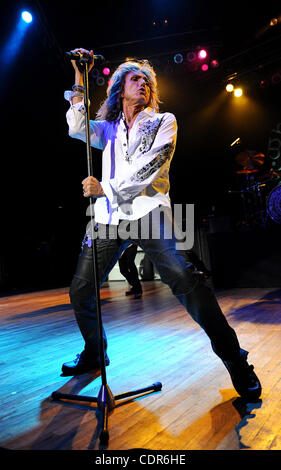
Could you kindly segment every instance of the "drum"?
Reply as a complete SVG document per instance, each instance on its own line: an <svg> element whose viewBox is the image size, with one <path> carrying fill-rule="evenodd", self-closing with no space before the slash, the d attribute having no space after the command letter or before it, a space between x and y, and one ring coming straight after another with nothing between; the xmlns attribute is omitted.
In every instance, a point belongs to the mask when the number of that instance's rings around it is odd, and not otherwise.
<svg viewBox="0 0 281 470"><path fill-rule="evenodd" d="M267 213L276 223L281 224L281 182L279 182L271 191L267 197L266 206Z"/></svg>

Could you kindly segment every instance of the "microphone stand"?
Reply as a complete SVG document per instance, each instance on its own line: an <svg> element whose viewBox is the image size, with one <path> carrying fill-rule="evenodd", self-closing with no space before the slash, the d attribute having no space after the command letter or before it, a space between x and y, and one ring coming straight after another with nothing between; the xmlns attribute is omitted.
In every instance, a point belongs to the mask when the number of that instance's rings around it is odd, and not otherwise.
<svg viewBox="0 0 281 470"><path fill-rule="evenodd" d="M98 396L94 397L60 393L56 391L52 393L51 397L55 400L66 399L73 401L85 402L96 402L100 411L102 412L102 429L99 436L101 445L106 445L109 439L108 424L108 415L109 411L113 410L115 406L115 400L123 399L129 397L151 391L159 391L163 388L161 382L155 382L150 386L116 395L113 395L108 385L106 375L106 370L104 352L103 327L101 311L99 286L96 241L94 234L95 230L94 223L94 204L92 196L90 199L90 219L91 229L94 284L98 323L100 360L101 366L100 366L102 383ZM90 139L90 120L89 97L88 68L89 57L80 56L79 63L83 67L84 85L84 100L86 111L86 142L87 158L88 176L93 176L93 166Z"/></svg>

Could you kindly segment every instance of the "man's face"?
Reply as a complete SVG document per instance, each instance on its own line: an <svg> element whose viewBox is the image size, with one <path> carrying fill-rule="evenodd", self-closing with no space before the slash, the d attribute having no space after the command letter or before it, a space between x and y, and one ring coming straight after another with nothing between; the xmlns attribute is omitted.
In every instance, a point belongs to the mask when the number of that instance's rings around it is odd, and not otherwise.
<svg viewBox="0 0 281 470"><path fill-rule="evenodd" d="M148 80L145 74L139 71L135 72L130 72L126 75L123 93L122 94L123 100L123 104L125 103L131 105L147 106L150 96L150 89Z"/></svg>

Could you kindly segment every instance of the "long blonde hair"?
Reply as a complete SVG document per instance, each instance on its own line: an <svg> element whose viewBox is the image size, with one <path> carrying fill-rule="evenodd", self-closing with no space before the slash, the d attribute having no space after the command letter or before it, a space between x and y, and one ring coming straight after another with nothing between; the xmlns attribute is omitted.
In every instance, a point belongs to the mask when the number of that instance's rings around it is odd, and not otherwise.
<svg viewBox="0 0 281 470"><path fill-rule="evenodd" d="M141 72L146 75L150 89L150 97L148 106L152 108L157 112L159 111L159 102L160 104L159 94L156 77L156 73L150 63L146 60L140 60L132 59L120 64L111 77L109 83L107 90L107 97L100 107L96 115L96 119L99 120L116 121L119 117L122 110L122 100L121 96L124 89L126 75L131 72Z"/></svg>

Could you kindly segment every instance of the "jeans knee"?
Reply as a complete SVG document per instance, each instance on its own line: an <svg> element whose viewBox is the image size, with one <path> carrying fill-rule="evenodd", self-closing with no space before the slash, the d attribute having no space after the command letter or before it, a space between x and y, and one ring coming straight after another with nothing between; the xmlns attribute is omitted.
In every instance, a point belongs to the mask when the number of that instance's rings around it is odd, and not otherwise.
<svg viewBox="0 0 281 470"><path fill-rule="evenodd" d="M170 286L174 295L179 295L188 294L194 290L201 280L201 278L200 274L190 269L186 269L179 272L175 273L173 278L170 284Z"/></svg>
<svg viewBox="0 0 281 470"><path fill-rule="evenodd" d="M85 302L88 303L92 297L93 294L93 290L91 285L87 280L81 279L75 276L74 276L71 283L69 291L69 295L71 303L74 309L78 309L82 306L84 306Z"/></svg>

